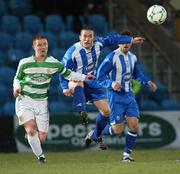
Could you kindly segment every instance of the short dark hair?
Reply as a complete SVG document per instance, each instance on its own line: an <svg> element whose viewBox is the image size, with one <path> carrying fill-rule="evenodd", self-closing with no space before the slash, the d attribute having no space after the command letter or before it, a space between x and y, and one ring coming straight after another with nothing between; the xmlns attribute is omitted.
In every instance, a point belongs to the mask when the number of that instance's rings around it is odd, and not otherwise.
<svg viewBox="0 0 180 174"><path fill-rule="evenodd" d="M80 35L82 31L85 30L90 30L94 32L95 33L94 29L92 27L88 26L85 27L83 27L80 31Z"/></svg>
<svg viewBox="0 0 180 174"><path fill-rule="evenodd" d="M33 42L37 40L44 39L48 40L46 39L48 38L42 35L37 35L33 38Z"/></svg>
<svg viewBox="0 0 180 174"><path fill-rule="evenodd" d="M132 34L132 32L126 29L127 30L123 30L121 33L121 35L124 35L133 37Z"/></svg>

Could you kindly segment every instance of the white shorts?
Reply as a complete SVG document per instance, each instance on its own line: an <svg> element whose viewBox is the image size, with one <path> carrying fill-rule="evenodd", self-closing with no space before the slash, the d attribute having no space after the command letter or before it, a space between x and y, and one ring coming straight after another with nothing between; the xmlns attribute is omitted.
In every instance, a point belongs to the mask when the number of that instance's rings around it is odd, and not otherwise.
<svg viewBox="0 0 180 174"><path fill-rule="evenodd" d="M29 97L25 96L20 96L16 98L16 104L15 108L16 110L16 114L18 118L19 122L19 125L22 125L28 121L32 119L34 119L35 120L37 125L38 131L47 132L48 132L49 124L49 116L48 105L48 101L46 100L35 100Z"/></svg>

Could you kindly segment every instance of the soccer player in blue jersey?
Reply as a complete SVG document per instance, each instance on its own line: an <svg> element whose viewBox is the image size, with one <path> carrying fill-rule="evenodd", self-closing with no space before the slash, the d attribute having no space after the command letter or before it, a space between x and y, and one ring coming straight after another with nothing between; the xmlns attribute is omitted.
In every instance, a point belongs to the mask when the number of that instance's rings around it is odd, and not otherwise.
<svg viewBox="0 0 180 174"><path fill-rule="evenodd" d="M110 120L110 125L106 125L105 129L103 131L103 135L119 135L123 132L125 127L125 122L129 129L126 136L125 146L123 154L122 160L130 162L134 160L130 155L135 144L137 136L139 120L139 111L138 106L136 102L134 94L132 92L131 81L133 78L142 83L148 85L154 91L156 91L157 87L155 83L154 83L144 76L140 68L140 64L138 58L133 53L128 50L132 47L132 43L127 44L123 44L119 45L119 48L110 53L105 59L100 66L98 70L97 77L100 83L104 88L108 88L108 95L110 106L111 111ZM131 32L125 31L121 33L124 35L131 36ZM89 135L90 139L92 134L90 131Z"/></svg>
<svg viewBox="0 0 180 174"><path fill-rule="evenodd" d="M109 35L105 37L99 38L95 38L95 34L93 29L86 27L88 28L84 28L80 31L80 35L79 37L80 41L72 45L66 52L62 61L66 67L74 71L85 74L91 74L95 75L99 56L103 47L108 46L115 44L122 44L131 43L136 44L141 43L145 40L140 37L133 38L128 36L114 35ZM83 123L87 124L88 120L87 119L86 105L86 101L90 101L97 107L99 111L98 115L96 119L96 127L92 136L92 140L94 140L101 149L106 149L106 146L102 142L102 140L100 136L109 119L110 111L109 104L108 106L108 101L104 92L101 88L96 79L95 79L90 82L80 82L70 81L66 80L60 76L60 81L63 92L65 96L73 96L73 102L75 111L80 113L80 117ZM88 141L85 142L89 145Z"/></svg>

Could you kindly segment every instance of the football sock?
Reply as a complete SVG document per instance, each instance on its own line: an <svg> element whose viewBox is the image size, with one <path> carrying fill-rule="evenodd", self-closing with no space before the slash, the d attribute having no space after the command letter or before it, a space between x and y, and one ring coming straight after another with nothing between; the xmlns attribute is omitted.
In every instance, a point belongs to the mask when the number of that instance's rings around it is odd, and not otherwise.
<svg viewBox="0 0 180 174"><path fill-rule="evenodd" d="M113 132L112 126L108 124L109 125L106 125L102 133L104 135L115 135L114 130Z"/></svg>
<svg viewBox="0 0 180 174"><path fill-rule="evenodd" d="M84 93L84 88L80 86L76 86L78 87L75 87L73 97L73 102L74 110L77 112L85 111L86 109L85 104L86 106L86 101Z"/></svg>
<svg viewBox="0 0 180 174"><path fill-rule="evenodd" d="M126 156L129 154L131 154L132 150L134 147L136 142L137 134L136 132L131 132L129 130L126 136L126 142L123 155L127 155Z"/></svg>
<svg viewBox="0 0 180 174"><path fill-rule="evenodd" d="M98 114L96 118L96 125L94 131L92 135L92 139L96 140L97 139L101 136L103 130L109 122L109 117L104 116L99 113Z"/></svg>
<svg viewBox="0 0 180 174"><path fill-rule="evenodd" d="M37 157L41 155L43 153L42 150L40 141L38 135L38 133L37 133L33 136L27 135L27 138L31 148L33 152Z"/></svg>

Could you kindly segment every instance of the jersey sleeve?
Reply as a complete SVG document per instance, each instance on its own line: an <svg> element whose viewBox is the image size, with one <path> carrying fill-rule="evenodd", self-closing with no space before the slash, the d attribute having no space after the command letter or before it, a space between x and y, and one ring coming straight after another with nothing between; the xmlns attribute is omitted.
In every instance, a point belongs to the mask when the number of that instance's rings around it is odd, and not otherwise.
<svg viewBox="0 0 180 174"><path fill-rule="evenodd" d="M69 48L66 52L62 60L62 64L67 68L71 70L73 69L73 59L72 55L75 49L75 46L73 46ZM60 83L61 88L64 89L68 89L68 81L70 81L64 78L64 77L60 75L59 77Z"/></svg>
<svg viewBox="0 0 180 174"><path fill-rule="evenodd" d="M98 70L97 74L97 78L100 84L103 88L111 88L112 83L112 79L111 81L109 74L111 71L113 67L113 57L114 53L110 53L104 60L101 64Z"/></svg>
<svg viewBox="0 0 180 174"><path fill-rule="evenodd" d="M109 46L116 44L127 44L132 42L133 40L133 38L128 36L116 34L110 34L112 35L108 35L105 37L97 37L96 40L100 42L101 42L102 46L102 47Z"/></svg>
<svg viewBox="0 0 180 174"><path fill-rule="evenodd" d="M25 73L24 75L23 68L23 60L24 62L23 58L19 63L16 73L15 78L14 76L13 86L14 90L19 89L21 89L20 81L23 80Z"/></svg>
<svg viewBox="0 0 180 174"><path fill-rule="evenodd" d="M61 76L65 79L67 80L78 81L85 81L86 75L71 71L71 70L66 68L62 63L59 63L58 70L60 71L58 71L60 75Z"/></svg>

